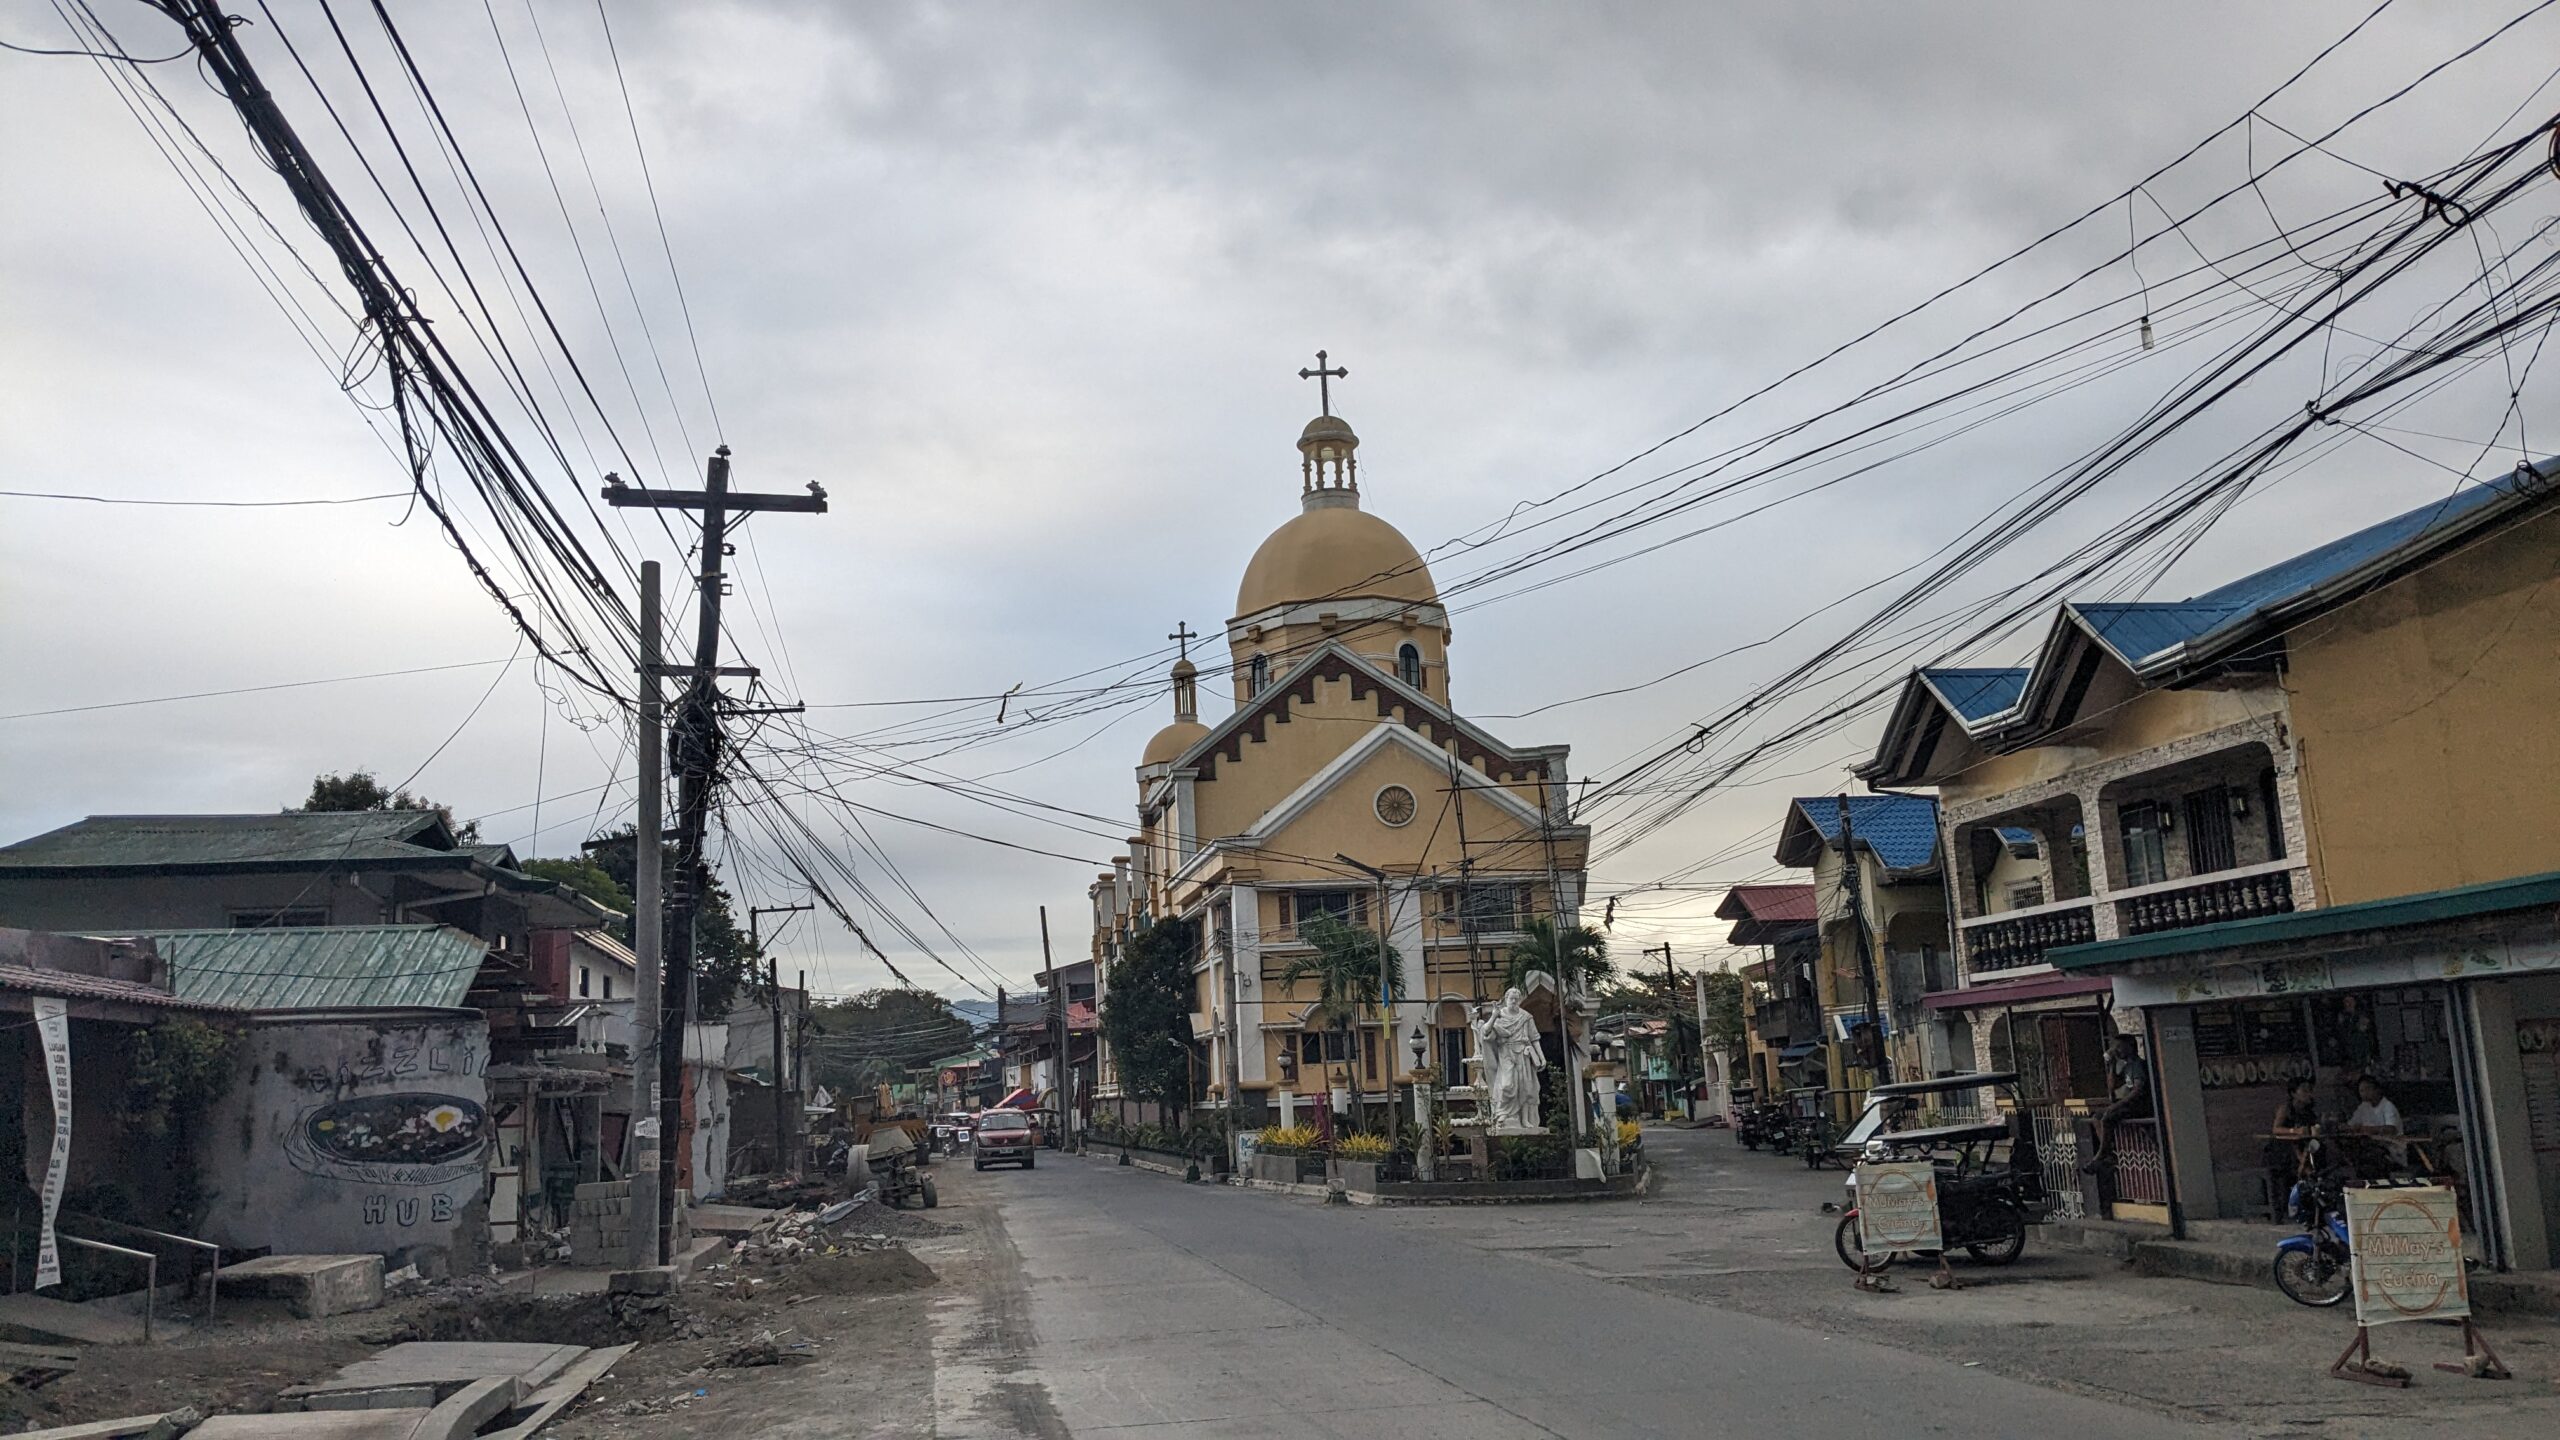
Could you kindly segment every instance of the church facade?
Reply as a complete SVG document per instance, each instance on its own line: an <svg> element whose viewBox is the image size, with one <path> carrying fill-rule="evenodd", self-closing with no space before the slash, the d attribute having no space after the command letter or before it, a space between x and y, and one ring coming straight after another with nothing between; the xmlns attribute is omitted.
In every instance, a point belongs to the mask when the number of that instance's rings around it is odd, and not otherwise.
<svg viewBox="0 0 2560 1440"><path fill-rule="evenodd" d="M1130 936L1157 922L1194 926L1194 1108L1213 1112L1233 1104L1240 1126L1305 1121L1321 1095L1340 1113L1348 1092L1392 1097L1416 1078L1415 1049L1453 1085L1469 1081L1474 1006L1500 999L1509 951L1532 916L1577 924L1590 832L1569 820L1567 746L1514 746L1464 718L1454 709L1451 623L1421 554L1394 526L1361 507L1356 433L1327 407L1300 435L1300 512L1270 533L1247 563L1226 633L1224 674L1204 675L1186 654L1171 670L1172 720L1146 744L1136 768L1138 826L1127 855L1091 887L1098 974ZM1387 936L1396 959L1387 1005L1346 1034L1309 1015L1315 982L1281 983L1290 962L1311 952L1302 929L1319 915ZM1096 1101L1135 1117L1106 1048L1098 1066ZM1229 691L1229 713L1204 721L1198 695L1204 680Z"/></svg>

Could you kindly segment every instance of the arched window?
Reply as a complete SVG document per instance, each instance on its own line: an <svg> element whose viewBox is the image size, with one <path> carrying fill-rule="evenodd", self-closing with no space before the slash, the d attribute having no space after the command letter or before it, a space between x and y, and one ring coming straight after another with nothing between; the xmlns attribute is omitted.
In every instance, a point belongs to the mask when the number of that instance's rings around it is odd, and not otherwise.
<svg viewBox="0 0 2560 1440"><path fill-rule="evenodd" d="M1257 696L1266 689L1270 681L1269 658L1259 652L1250 657L1248 664L1247 685L1248 697Z"/></svg>
<svg viewBox="0 0 2560 1440"><path fill-rule="evenodd" d="M1397 652L1397 676L1404 684L1418 690L1424 687L1424 666L1422 656L1417 646L1411 643L1404 643Z"/></svg>

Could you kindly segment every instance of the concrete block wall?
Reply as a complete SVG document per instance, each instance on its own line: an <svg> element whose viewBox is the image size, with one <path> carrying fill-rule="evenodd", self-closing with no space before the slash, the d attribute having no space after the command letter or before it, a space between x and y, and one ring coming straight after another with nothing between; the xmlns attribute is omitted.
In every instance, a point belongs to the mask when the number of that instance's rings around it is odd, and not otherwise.
<svg viewBox="0 0 2560 1440"><path fill-rule="evenodd" d="M584 1266L607 1265L619 1266L628 1262L630 1189L629 1181L582 1184L575 1188L571 1209L571 1263Z"/></svg>
<svg viewBox="0 0 2560 1440"><path fill-rule="evenodd" d="M619 1268L629 1263L631 1197L629 1181L586 1183L575 1188L571 1209L571 1264L579 1266L605 1266ZM689 1219L690 1195L679 1191L675 1208L674 1252L680 1254L690 1242Z"/></svg>

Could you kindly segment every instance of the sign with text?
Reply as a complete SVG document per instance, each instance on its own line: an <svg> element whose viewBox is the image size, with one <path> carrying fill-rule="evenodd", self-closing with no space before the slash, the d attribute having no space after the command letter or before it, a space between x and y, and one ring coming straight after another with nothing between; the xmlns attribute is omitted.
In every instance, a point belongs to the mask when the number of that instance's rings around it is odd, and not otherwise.
<svg viewBox="0 0 2560 1440"><path fill-rule="evenodd" d="M38 996L31 1001L49 1082L53 1119L51 1146L41 1197L41 1216L35 1289L59 1285L62 1279L56 1220L66 1183L70 1154L72 1122L72 1083L66 1001L58 997Z"/></svg>
<svg viewBox="0 0 2560 1440"><path fill-rule="evenodd" d="M2356 1314L2360 1325L2466 1317L2470 1314L2457 1195L2443 1186L2348 1188L2344 1193Z"/></svg>
<svg viewBox="0 0 2560 1440"><path fill-rule="evenodd" d="M1934 1163L1921 1161L1859 1163L1856 1168L1860 1245L1867 1254L1880 1256L1902 1251L1942 1249Z"/></svg>

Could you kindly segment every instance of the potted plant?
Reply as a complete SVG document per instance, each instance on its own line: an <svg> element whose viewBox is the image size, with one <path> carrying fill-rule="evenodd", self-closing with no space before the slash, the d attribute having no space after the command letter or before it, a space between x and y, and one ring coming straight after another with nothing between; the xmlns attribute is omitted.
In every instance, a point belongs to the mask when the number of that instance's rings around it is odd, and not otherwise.
<svg viewBox="0 0 2560 1440"><path fill-rule="evenodd" d="M1333 1151L1346 1189L1373 1194L1378 1191L1382 1172L1393 1152L1393 1143L1383 1136L1353 1133L1338 1140Z"/></svg>

